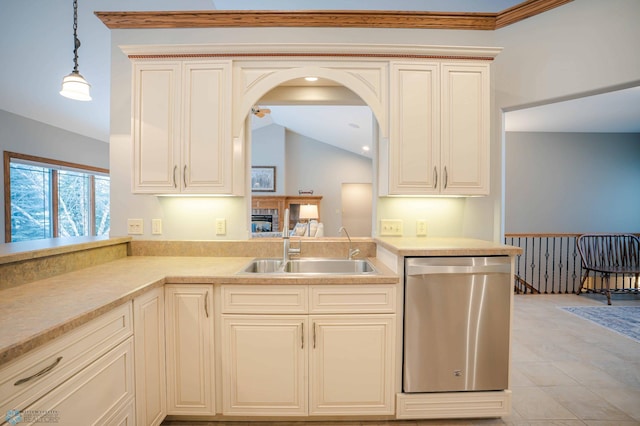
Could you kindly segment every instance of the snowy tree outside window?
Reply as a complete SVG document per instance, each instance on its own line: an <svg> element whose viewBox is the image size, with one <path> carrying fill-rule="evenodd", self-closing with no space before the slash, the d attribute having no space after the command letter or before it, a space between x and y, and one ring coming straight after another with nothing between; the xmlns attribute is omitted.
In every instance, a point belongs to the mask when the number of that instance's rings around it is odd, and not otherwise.
<svg viewBox="0 0 640 426"><path fill-rule="evenodd" d="M94 235L101 236L109 234L110 227L109 204L109 177L106 173L58 166L54 164L38 163L12 158L10 162L10 220L11 236L10 241L14 242L56 237L89 236Z"/></svg>

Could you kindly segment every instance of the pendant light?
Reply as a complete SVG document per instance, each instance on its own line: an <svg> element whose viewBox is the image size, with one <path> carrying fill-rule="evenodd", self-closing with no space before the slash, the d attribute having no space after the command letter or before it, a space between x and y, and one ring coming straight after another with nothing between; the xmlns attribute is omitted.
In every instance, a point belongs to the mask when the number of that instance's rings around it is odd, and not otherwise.
<svg viewBox="0 0 640 426"><path fill-rule="evenodd" d="M81 45L80 41L77 36L77 0L73 0L73 7L74 11L73 20L74 50L74 68L72 72L63 78L61 95L71 99L85 101L89 101L92 99L90 95L90 85L78 71L78 50Z"/></svg>

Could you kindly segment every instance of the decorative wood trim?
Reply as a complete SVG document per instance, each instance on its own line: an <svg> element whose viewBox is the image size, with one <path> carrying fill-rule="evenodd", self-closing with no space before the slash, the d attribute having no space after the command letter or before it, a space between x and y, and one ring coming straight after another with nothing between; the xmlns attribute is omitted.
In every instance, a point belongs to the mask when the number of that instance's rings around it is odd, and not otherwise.
<svg viewBox="0 0 640 426"><path fill-rule="evenodd" d="M524 2L505 10L501 11L496 18L494 29L499 29L528 18L547 11L570 2L574 0L528 0Z"/></svg>
<svg viewBox="0 0 640 426"><path fill-rule="evenodd" d="M5 232L4 239L5 243L11 242L11 202L10 167L11 153L4 150L3 157L3 173L4 195L4 220Z"/></svg>
<svg viewBox="0 0 640 426"><path fill-rule="evenodd" d="M110 29L123 29L196 28L249 27L340 27L363 28L396 28L493 30L495 26L496 13L477 13L386 11L339 10L325 11L241 11L214 10L216 11L170 11L128 12L95 12L96 16Z"/></svg>
<svg viewBox="0 0 640 426"><path fill-rule="evenodd" d="M249 27L330 27L377 28L444 29L471 30L495 30L567 3L573 0L529 0L498 13L436 12L410 11L374 11L352 10L302 11L230 11L226 10L204 11L95 11L95 15L110 29L145 29Z"/></svg>

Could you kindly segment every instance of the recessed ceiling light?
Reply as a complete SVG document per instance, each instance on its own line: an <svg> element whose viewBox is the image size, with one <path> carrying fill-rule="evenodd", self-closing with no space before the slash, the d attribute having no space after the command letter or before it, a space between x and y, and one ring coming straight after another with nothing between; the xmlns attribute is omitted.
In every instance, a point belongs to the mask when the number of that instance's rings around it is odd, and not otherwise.
<svg viewBox="0 0 640 426"><path fill-rule="evenodd" d="M318 80L318 77L314 77L310 76L309 77L305 77L305 80L310 82L314 82Z"/></svg>
<svg viewBox="0 0 640 426"><path fill-rule="evenodd" d="M362 147L363 151L368 152L370 149L370 147L368 146L364 146Z"/></svg>

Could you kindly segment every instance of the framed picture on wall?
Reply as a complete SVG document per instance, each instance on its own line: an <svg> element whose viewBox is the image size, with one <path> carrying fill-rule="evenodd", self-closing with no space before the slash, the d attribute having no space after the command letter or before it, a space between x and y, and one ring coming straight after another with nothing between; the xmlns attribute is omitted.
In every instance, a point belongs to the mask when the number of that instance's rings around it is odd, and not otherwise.
<svg viewBox="0 0 640 426"><path fill-rule="evenodd" d="M252 166L251 173L251 182L252 192L276 192L276 166Z"/></svg>

